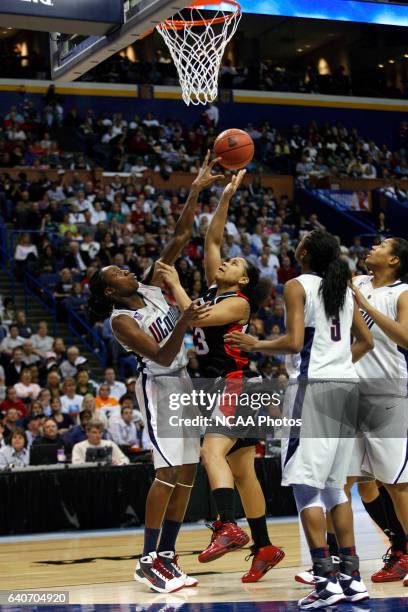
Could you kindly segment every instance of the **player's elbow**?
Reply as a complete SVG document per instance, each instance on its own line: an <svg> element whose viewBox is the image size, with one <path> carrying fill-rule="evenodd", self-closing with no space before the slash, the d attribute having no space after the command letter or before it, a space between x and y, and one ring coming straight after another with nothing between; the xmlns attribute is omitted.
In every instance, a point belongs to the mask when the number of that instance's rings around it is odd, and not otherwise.
<svg viewBox="0 0 408 612"><path fill-rule="evenodd" d="M295 354L300 353L303 347L303 343L300 339L292 338L294 339L290 339L289 346L289 351L287 351L291 354Z"/></svg>
<svg viewBox="0 0 408 612"><path fill-rule="evenodd" d="M370 333L370 337L365 340L365 341L367 352L371 351L374 349L375 345L373 336Z"/></svg>

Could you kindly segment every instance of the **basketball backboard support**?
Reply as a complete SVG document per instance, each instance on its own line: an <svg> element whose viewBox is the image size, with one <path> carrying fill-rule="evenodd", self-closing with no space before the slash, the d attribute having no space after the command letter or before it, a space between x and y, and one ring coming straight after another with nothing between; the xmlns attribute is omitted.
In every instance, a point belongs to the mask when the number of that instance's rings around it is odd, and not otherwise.
<svg viewBox="0 0 408 612"><path fill-rule="evenodd" d="M118 52L142 38L152 31L157 24L166 19L189 4L189 0L123 0L123 23L113 28L104 35L97 35L69 34L58 32L50 33L51 76L53 81L58 82L64 81L68 82L77 79L98 64Z"/></svg>

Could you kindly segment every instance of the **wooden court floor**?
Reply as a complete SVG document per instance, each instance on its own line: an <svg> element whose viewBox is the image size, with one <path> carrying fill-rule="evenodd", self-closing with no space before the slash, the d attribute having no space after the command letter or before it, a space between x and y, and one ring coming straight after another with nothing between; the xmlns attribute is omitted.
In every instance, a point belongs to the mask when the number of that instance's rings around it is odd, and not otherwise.
<svg viewBox="0 0 408 612"><path fill-rule="evenodd" d="M140 530L91 534L52 534L24 539L0 539L0 590L23 589L69 590L71 604L152 604L170 600L176 603L266 601L294 601L308 593L308 586L303 587L292 579L300 568L307 569L310 563L306 546L297 520L269 522L269 530L272 542L283 547L286 553L285 559L260 582L252 585L243 585L239 579L250 563L245 561L248 550L235 551L210 564L199 564L196 556L209 541L210 531L204 526L187 526L180 537L179 544L180 562L183 568L200 580L198 588L183 590L171 596L164 596L153 593L132 579L136 556L141 552L142 534ZM362 574L373 598L408 597L408 588L399 583L376 585L369 580L370 574L381 566L381 557L387 546L387 542L364 512L356 512L355 517L358 549L362 560Z"/></svg>

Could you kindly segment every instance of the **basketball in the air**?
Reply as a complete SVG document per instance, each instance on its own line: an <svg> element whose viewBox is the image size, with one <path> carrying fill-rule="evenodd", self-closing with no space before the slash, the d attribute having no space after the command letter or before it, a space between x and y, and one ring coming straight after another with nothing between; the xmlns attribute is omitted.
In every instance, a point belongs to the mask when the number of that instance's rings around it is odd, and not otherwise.
<svg viewBox="0 0 408 612"><path fill-rule="evenodd" d="M241 169L250 163L254 155L254 142L247 132L239 129L229 129L219 134L214 143L214 152L217 158L221 158L219 162L224 168L232 170Z"/></svg>

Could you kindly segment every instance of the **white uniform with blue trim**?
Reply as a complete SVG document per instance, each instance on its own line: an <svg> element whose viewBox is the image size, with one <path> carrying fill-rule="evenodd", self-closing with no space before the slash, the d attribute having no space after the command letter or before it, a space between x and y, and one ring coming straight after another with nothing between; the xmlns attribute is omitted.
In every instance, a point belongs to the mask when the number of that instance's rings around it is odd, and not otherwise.
<svg viewBox="0 0 408 612"><path fill-rule="evenodd" d="M299 359L291 359L290 380L284 403L284 417L302 419L301 429L291 428L287 438L282 440L282 485L304 484L321 489L327 487L342 488L346 481L354 440L354 425L353 420L357 407L357 374L352 359L350 343L354 306L354 302L351 290L347 290L345 303L337 318L328 319L325 312L323 300L319 291L322 279L314 274L303 274L295 279L303 286L305 294L304 318L305 326L304 345ZM297 377L294 371L297 365Z"/></svg>
<svg viewBox="0 0 408 612"><path fill-rule="evenodd" d="M136 390L137 399L145 420L147 433L153 452L155 469L199 462L200 450L200 439L193 429L184 432L180 427L170 428L169 423L169 398L171 394L189 393L191 389L191 381L186 369L188 359L183 343L180 350L169 367L164 367L145 357L138 357L140 375L137 381ZM178 309L168 304L160 288L139 283L138 293L142 296L146 306L136 310L114 309L110 321L121 315L125 315L135 320L141 330L151 337L161 346L166 343L176 324L179 317ZM125 350L131 352L129 347L121 343ZM173 415L178 415L176 410Z"/></svg>
<svg viewBox="0 0 408 612"><path fill-rule="evenodd" d="M390 484L397 484L408 482L408 400L407 395L408 373L408 351L401 348L380 329L366 312L361 312L374 338L374 349L362 357L356 364L357 373L361 379L360 388L360 407L359 411L364 433L356 442L350 469L350 476L368 476ZM369 302L378 310L392 320L397 320L398 312L398 301L401 295L408 290L408 284L397 279L392 285L374 288L371 275L363 275L354 278L353 282Z"/></svg>

